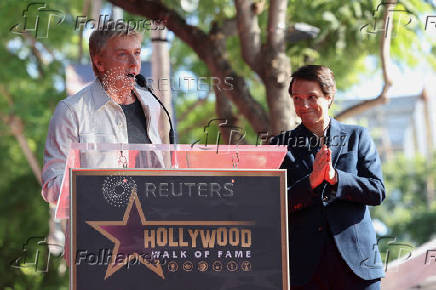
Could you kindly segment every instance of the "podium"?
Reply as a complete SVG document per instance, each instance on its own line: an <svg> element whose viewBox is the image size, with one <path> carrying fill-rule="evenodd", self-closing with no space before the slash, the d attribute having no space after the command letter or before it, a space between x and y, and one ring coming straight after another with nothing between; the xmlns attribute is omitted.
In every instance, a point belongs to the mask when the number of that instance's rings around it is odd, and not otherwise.
<svg viewBox="0 0 436 290"><path fill-rule="evenodd" d="M55 217L69 219L70 240L69 245L70 289L263 289L289 289L287 210L286 185L286 171L278 169L287 150L286 146L239 146L100 144L73 144L69 155Z"/></svg>

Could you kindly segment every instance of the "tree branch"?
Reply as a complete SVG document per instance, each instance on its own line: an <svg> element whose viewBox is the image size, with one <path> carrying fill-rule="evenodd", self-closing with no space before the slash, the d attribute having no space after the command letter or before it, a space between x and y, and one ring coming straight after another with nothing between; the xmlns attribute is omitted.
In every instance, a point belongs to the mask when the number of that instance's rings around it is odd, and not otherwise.
<svg viewBox="0 0 436 290"><path fill-rule="evenodd" d="M243 145L247 144L245 137L245 129L238 126L239 118L233 114L232 109L232 104L222 93L219 88L216 87L214 88L215 92L216 104L215 108L218 119L225 119L227 124L224 126L220 126L219 128L223 141L225 145L229 145L236 144Z"/></svg>
<svg viewBox="0 0 436 290"><path fill-rule="evenodd" d="M226 97L230 99L237 107L240 112L250 123L257 132L267 130L269 124L267 114L260 104L252 97L249 91L245 80L234 71L227 59L225 52L216 48L222 39L215 34L207 35L206 33L195 26L188 25L184 19L175 11L170 9L160 2L149 0L132 0L128 1L120 0L109 0L114 4L124 9L133 14L138 14L155 21L163 21L167 28L175 33L175 35L192 48L198 55L201 60L205 62L212 76L219 78L222 85L226 79L231 79L233 87L231 89L223 91Z"/></svg>
<svg viewBox="0 0 436 290"><path fill-rule="evenodd" d="M210 38L212 36L214 37L225 38L237 35L237 19L235 18L229 18L222 21L221 22L221 26L217 21L213 21L211 24L211 28L209 34Z"/></svg>
<svg viewBox="0 0 436 290"><path fill-rule="evenodd" d="M225 37L229 37L234 36L237 34L237 20L236 18L233 18L229 19L225 19L222 23L221 28L220 30L224 33Z"/></svg>
<svg viewBox="0 0 436 290"><path fill-rule="evenodd" d="M207 57L206 53L208 49L205 49L201 46L196 46L197 43L208 43L208 35L198 27L187 24L185 20L175 11L169 8L159 1L147 0L132 0L128 1L122 0L109 0L114 4L133 14L138 14L155 21L161 23L176 34L179 38L191 47L202 59Z"/></svg>
<svg viewBox="0 0 436 290"><path fill-rule="evenodd" d="M20 117L13 114L6 115L0 111L0 119L9 127L12 134L15 137L19 144L32 170L39 184L41 185L41 168L38 163L37 159L34 154L30 148L28 143L24 135L24 125ZM6 97L10 106L13 106L13 102L11 96L4 86L0 86L0 94Z"/></svg>
<svg viewBox="0 0 436 290"><path fill-rule="evenodd" d="M189 134L193 129L196 129L196 127L192 125L189 127L187 127L183 129L178 131L178 135L181 136L185 136ZM210 122L211 116L206 116L207 117L203 118L202 119L197 121L197 124L207 124L209 120Z"/></svg>
<svg viewBox="0 0 436 290"><path fill-rule="evenodd" d="M29 40L33 46L36 46L37 40L33 35L26 31L23 34L25 38ZM37 43L42 46L45 51L54 59L56 59L54 52L49 48L42 43L40 42ZM41 62L44 63L44 58L43 60L42 56L38 49L38 55L40 55L41 57Z"/></svg>
<svg viewBox="0 0 436 290"><path fill-rule="evenodd" d="M226 120L226 126L220 126L219 128L222 138L226 144L246 144L245 135L246 134L242 135L241 129L238 125L239 118L233 114L232 105L229 98L226 97L224 92L220 86L213 85L213 87L215 94L215 111L218 118ZM225 26L228 26L232 24L231 19L225 21L222 26L218 26L216 23L212 25L212 30L211 28L210 34L212 38L216 44L216 50L221 51L223 55L225 55L226 49L226 37L228 37L228 33ZM234 137L234 133L239 134L239 136ZM241 86L244 87L245 83ZM233 22L236 24L236 21ZM245 133L243 129L242 130Z"/></svg>
<svg viewBox="0 0 436 290"><path fill-rule="evenodd" d="M389 89L392 87L393 83L391 76L391 70L390 51L391 39L393 24L393 10L396 4L396 1L392 1L390 2L385 2L385 7L383 20L384 30L384 34L381 38L380 46L380 50L381 66L383 75L384 85L382 91L379 96L374 99L368 100L363 101L341 112L334 117L338 120L341 121L370 109L375 106L388 103L389 99L388 94Z"/></svg>
<svg viewBox="0 0 436 290"><path fill-rule="evenodd" d="M183 121L188 115L192 113L193 110L202 105L208 100L209 94L207 94L207 96L203 98L200 98L195 102L186 108L187 109L183 111L177 119L177 121L178 123Z"/></svg>
<svg viewBox="0 0 436 290"><path fill-rule="evenodd" d="M267 36L267 47L269 48L273 47L280 51L285 51L285 44L284 39L285 41L286 23L286 16L287 0L271 0L270 5L268 17Z"/></svg>
<svg viewBox="0 0 436 290"><path fill-rule="evenodd" d="M26 31L23 34L25 39L30 43L32 53L35 57L39 74L40 74L40 77L43 78L45 74L43 68L44 64L44 60L41 53L40 52L36 46L37 40L31 35Z"/></svg>
<svg viewBox="0 0 436 290"><path fill-rule="evenodd" d="M236 16L238 31L240 39L241 51L242 57L247 64L260 76L263 74L260 64L258 60L261 50L261 44L260 29L254 7L250 0L235 0Z"/></svg>

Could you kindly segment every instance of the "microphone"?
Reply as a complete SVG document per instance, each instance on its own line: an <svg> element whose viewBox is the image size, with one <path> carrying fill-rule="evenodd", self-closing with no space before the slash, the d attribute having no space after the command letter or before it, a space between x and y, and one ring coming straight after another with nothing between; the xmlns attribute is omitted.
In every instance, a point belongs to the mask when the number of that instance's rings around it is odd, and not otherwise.
<svg viewBox="0 0 436 290"><path fill-rule="evenodd" d="M168 118L170 127L169 134L169 140L170 144L174 144L174 138L175 140L173 127L170 115L168 111L164 105L160 100L147 85L146 82L144 75L138 74L135 77L136 83L141 87L147 89L150 93L158 102L162 108L165 112Z"/></svg>

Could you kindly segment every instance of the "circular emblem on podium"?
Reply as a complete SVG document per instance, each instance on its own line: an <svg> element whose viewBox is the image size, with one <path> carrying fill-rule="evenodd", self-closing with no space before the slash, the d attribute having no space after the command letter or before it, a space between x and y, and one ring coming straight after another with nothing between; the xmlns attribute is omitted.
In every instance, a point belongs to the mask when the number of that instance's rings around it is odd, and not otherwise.
<svg viewBox="0 0 436 290"><path fill-rule="evenodd" d="M251 271L251 263L248 261L244 261L243 263L242 261L241 268L242 270L248 272L246 271Z"/></svg>
<svg viewBox="0 0 436 290"><path fill-rule="evenodd" d="M212 266L212 269L216 272L221 272L223 267L222 263L219 261L215 261Z"/></svg>
<svg viewBox="0 0 436 290"><path fill-rule="evenodd" d="M189 272L193 270L193 263L189 261L186 261L183 265L183 270Z"/></svg>
<svg viewBox="0 0 436 290"><path fill-rule="evenodd" d="M168 270L172 272L176 272L178 269L178 264L174 261L170 261L172 262L169 262L168 266Z"/></svg>
<svg viewBox="0 0 436 290"><path fill-rule="evenodd" d="M207 271L208 267L209 267L207 262L205 261L200 261L198 264L198 269L200 272L204 272Z"/></svg>
<svg viewBox="0 0 436 290"><path fill-rule="evenodd" d="M105 200L111 205L115 207L121 207L127 205L131 194L133 190L136 186L135 182L132 177L120 176L109 176L105 178L102 189Z"/></svg>
<svg viewBox="0 0 436 290"><path fill-rule="evenodd" d="M234 261L230 261L227 263L227 267L228 271L234 272L235 271L238 269L238 264Z"/></svg>

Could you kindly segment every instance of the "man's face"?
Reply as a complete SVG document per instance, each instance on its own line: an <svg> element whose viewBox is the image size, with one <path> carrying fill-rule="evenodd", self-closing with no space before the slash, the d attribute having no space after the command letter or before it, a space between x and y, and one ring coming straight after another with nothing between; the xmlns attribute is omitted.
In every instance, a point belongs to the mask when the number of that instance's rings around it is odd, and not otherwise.
<svg viewBox="0 0 436 290"><path fill-rule="evenodd" d="M105 88L109 90L112 93L117 95L126 91L130 92L133 87L135 80L133 76L139 73L141 68L141 60L140 56L141 50L141 40L139 37L129 36L118 36L109 39L102 51L94 56L94 63L100 73L102 82Z"/></svg>
<svg viewBox="0 0 436 290"><path fill-rule="evenodd" d="M303 124L311 125L323 121L328 115L328 111L330 103L332 100L330 96L324 94L319 86L318 82L314 81L309 81L300 79L296 79L292 85L292 93L291 97L294 103L296 113L301 119Z"/></svg>

